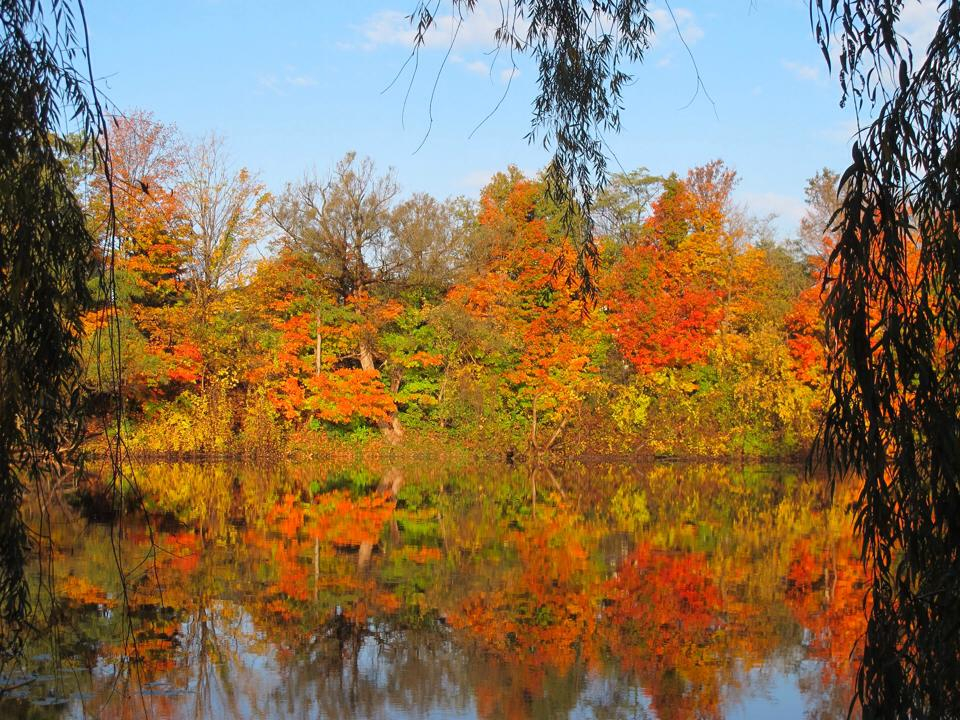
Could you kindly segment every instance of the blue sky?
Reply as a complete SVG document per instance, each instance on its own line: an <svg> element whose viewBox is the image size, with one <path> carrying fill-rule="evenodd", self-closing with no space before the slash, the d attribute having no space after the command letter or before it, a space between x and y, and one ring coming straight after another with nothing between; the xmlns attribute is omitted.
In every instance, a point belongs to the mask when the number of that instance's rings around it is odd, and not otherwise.
<svg viewBox="0 0 960 720"><path fill-rule="evenodd" d="M442 19L431 45L424 51L404 109L409 73L384 92L407 58L412 34L404 16L414 8L415 0L354 1L170 0L162 4L137 0L95 0L87 4L94 68L109 98L121 111L143 108L192 137L215 131L224 136L234 162L257 172L272 191L314 169L323 174L348 150L371 156L382 169L393 166L405 192L425 191L440 197L461 194L475 196L492 173L512 163L532 174L545 164L549 152L525 141L535 89L535 69L521 60L503 105L471 138L469 133L496 106L512 68L507 58L491 56L492 32L500 17L500 0L480 0L478 14L464 25L438 81L438 70L449 43L451 23ZM780 233L790 235L802 213L804 181L822 167L844 168L856 123L852 111L840 109L837 79L830 76L809 27L807 0L671 0L679 29L693 52L712 104L702 91L690 105L697 77L663 1L656 0L657 38L626 97L622 133L607 140L619 163L628 171L643 165L656 173L678 172L719 157L739 171L738 198L756 214L778 213ZM902 32L920 42L936 21L934 0L908 5ZM418 152L429 125L430 95L436 80L432 129Z"/></svg>

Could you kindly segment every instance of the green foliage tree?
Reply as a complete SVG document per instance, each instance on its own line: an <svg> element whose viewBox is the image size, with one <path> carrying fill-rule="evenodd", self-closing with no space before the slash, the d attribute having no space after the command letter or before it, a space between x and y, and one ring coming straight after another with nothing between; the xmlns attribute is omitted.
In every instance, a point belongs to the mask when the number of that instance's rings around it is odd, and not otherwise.
<svg viewBox="0 0 960 720"><path fill-rule="evenodd" d="M649 174L645 167L633 171L614 174L597 197L595 205L594 221L599 234L613 239L621 245L636 241L650 212L652 203L661 189L663 179Z"/></svg>

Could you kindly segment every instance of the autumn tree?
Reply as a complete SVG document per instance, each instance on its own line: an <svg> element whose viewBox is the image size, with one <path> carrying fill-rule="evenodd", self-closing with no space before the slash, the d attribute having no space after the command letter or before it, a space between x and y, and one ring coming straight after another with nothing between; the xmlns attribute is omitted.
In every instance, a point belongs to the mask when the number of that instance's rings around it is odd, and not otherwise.
<svg viewBox="0 0 960 720"><path fill-rule="evenodd" d="M376 363L376 336L383 323L395 317L399 308L381 301L383 286L396 278L401 258L392 252L391 219L399 188L391 171L381 176L369 158L358 160L355 153L348 153L336 166L327 181L309 178L289 187L271 207L271 215L282 233L281 244L306 259L318 277L325 292L335 307L349 309L354 319L347 331L360 372L352 372L345 366L339 374L328 374L327 379L332 382L338 377L348 383L352 377L358 383L376 382L378 374ZM316 383L321 382L324 329L324 314L322 306L316 309ZM342 327L336 334L342 336Z"/></svg>
<svg viewBox="0 0 960 720"><path fill-rule="evenodd" d="M139 110L111 118L109 133L114 170L111 189L103 177L94 175L88 184L87 205L89 220L97 232L105 232L111 207L115 217L115 231L120 244L115 270L116 284L112 297L98 297L100 307L87 315L89 373L94 376L110 350L97 344L95 330L103 322L105 306L116 303L121 332L125 341L119 350L125 373L125 397L139 402L168 383L192 382L195 377L197 349L186 331L185 294L185 265L188 257L190 228L178 188L184 148L175 127L157 122L150 113Z"/></svg>
<svg viewBox="0 0 960 720"><path fill-rule="evenodd" d="M122 243L122 254L127 269L135 274L139 298L145 306L169 305L180 290L187 250L188 228L181 197L176 193L183 149L174 127L155 122L148 113L138 111L128 116L114 118L111 136L111 146L114 163L114 203L117 219L117 231ZM108 201L107 190L98 178L94 184L99 190L97 201L102 204Z"/></svg>
<svg viewBox="0 0 960 720"><path fill-rule="evenodd" d="M613 342L605 368L615 385L611 414L620 433L638 433L654 452L684 452L700 454L782 452L802 448L812 435L811 391L798 381L795 365L786 349L784 319L795 300L796 280L788 281L796 272L788 250L771 243L764 221L754 219L731 201L737 175L720 161L692 169L684 179L674 175L663 180L661 194L652 202L652 212L636 233L632 243L609 253L609 274L601 274L602 299ZM632 374L618 370L625 359Z"/></svg>
<svg viewBox="0 0 960 720"><path fill-rule="evenodd" d="M247 262L247 254L253 244L263 239L265 194L263 185L245 168L235 171L231 169L222 138L212 134L189 149L185 157L179 191L191 226L191 244L187 269L194 297L202 320L219 291L239 282Z"/></svg>
<svg viewBox="0 0 960 720"><path fill-rule="evenodd" d="M809 180L805 190L807 209L801 221L799 230L801 245L806 254L809 278L805 288L799 293L786 319L789 332L788 343L791 354L797 363L799 377L823 394L828 389L827 376L827 365L826 328L822 310L822 295L829 256L835 244L835 237L830 230L830 222L840 205L838 194L839 176L825 168Z"/></svg>
<svg viewBox="0 0 960 720"><path fill-rule="evenodd" d="M600 330L595 320L584 315L575 290L555 272L558 256L571 263L575 253L569 237L564 234L559 209L546 191L544 183L502 174L493 179L482 195L479 222L493 233L492 255L481 272L451 290L447 305L464 309L474 326L466 332L473 334L478 331L499 336L500 344L487 340L488 351L469 353L458 372L470 375L487 365L495 369L498 396L512 421L529 432L529 446L534 452L550 449L562 439L562 433L600 384L593 357Z"/></svg>
<svg viewBox="0 0 960 720"><path fill-rule="evenodd" d="M735 175L718 162L690 171L685 181L673 176L664 181L664 191L653 205L653 213L645 224L638 243L625 249L610 278L611 321L616 340L624 356L641 372L702 362L719 339L730 291L729 266L737 239L729 221L728 206Z"/></svg>
<svg viewBox="0 0 960 720"><path fill-rule="evenodd" d="M439 297L461 277L470 260L470 246L467 239L473 209L465 199L440 201L425 193L416 193L396 206L390 214L391 243L389 250L389 264L394 270L401 289L414 289L435 299Z"/></svg>

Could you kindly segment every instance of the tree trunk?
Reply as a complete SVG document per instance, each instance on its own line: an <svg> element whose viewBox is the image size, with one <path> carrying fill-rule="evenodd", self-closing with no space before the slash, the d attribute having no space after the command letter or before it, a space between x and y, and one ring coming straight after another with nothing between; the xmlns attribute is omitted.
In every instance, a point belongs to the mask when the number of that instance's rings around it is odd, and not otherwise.
<svg viewBox="0 0 960 720"><path fill-rule="evenodd" d="M316 325L315 366L315 374L318 378L321 374L322 366L322 344L321 321L319 310L317 314Z"/></svg>
<svg viewBox="0 0 960 720"><path fill-rule="evenodd" d="M374 546L374 543L369 541L364 541L359 546L357 566L359 570L364 570L369 564L371 559Z"/></svg>
<svg viewBox="0 0 960 720"><path fill-rule="evenodd" d="M314 548L314 572L313 595L314 602L316 603L318 599L319 579L319 537L315 537Z"/></svg>
<svg viewBox="0 0 960 720"><path fill-rule="evenodd" d="M389 432L388 436L393 441L398 441L403 437L404 431L398 415L394 414L391 418L388 426Z"/></svg>
<svg viewBox="0 0 960 720"><path fill-rule="evenodd" d="M403 428L398 417L395 413L388 421L382 421L378 423L378 426L390 442L398 442L403 435ZM359 356L361 368L366 371L371 371L376 370L372 348L365 337L361 337L359 344Z"/></svg>
<svg viewBox="0 0 960 720"><path fill-rule="evenodd" d="M374 362L373 353L368 341L366 338L361 337L359 344L359 356L361 368L366 371L376 370Z"/></svg>
<svg viewBox="0 0 960 720"><path fill-rule="evenodd" d="M378 493L386 494L395 497L399 491L403 483L403 473L395 467L385 471L377 489Z"/></svg>

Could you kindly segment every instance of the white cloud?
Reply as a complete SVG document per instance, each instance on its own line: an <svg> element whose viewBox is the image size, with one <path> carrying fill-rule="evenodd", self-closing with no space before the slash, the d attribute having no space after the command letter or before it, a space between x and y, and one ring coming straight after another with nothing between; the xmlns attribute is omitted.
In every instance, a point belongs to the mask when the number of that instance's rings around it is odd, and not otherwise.
<svg viewBox="0 0 960 720"><path fill-rule="evenodd" d="M901 12L899 31L905 36L912 46L914 53L922 56L934 34L939 24L938 0L917 0L919 1L905 3Z"/></svg>
<svg viewBox="0 0 960 720"><path fill-rule="evenodd" d="M451 56L451 60L455 63L460 64L469 72L478 75L492 78L496 77L504 84L508 83L511 79L520 75L520 70L515 67L510 67L502 68L495 75L497 61L486 61L480 60L468 61L459 56Z"/></svg>
<svg viewBox="0 0 960 720"><path fill-rule="evenodd" d="M777 223L782 227L789 226L794 227L798 225L806 210L806 204L797 197L770 192L756 192L742 191L737 194L746 205L748 210L751 214L763 217L771 214L776 215L781 222Z"/></svg>
<svg viewBox="0 0 960 720"><path fill-rule="evenodd" d="M425 48L447 49L456 33L456 45L461 48L472 47L492 48L496 45L495 32L503 23L503 12L506 7L498 0L479 0L474 10L461 20L459 15L449 14L437 15L425 39ZM412 48L416 34L416 27L411 22L408 13L392 10L383 10L371 16L357 29L363 39L362 49L372 50L385 45L397 45ZM525 33L526 21L518 17L518 33Z"/></svg>
<svg viewBox="0 0 960 720"><path fill-rule="evenodd" d="M285 81L288 85L296 87L311 87L316 85L317 83L316 79L307 75L297 75L295 76L289 76L285 78Z"/></svg>
<svg viewBox="0 0 960 720"><path fill-rule="evenodd" d="M668 7L653 7L651 13L655 28L655 32L652 42L652 46L657 47L667 42L678 38L678 33L688 45L692 46L704 37L704 31L696 21L695 14L687 8L681 7L674 8L672 16Z"/></svg>
<svg viewBox="0 0 960 720"><path fill-rule="evenodd" d="M465 64L466 69L471 72L480 75L489 75L491 68L490 64L478 60L471 62Z"/></svg>
<svg viewBox="0 0 960 720"><path fill-rule="evenodd" d="M385 10L376 13L368 18L359 29L365 41L364 49L373 49L382 45L401 44L411 46L415 37L415 32L406 16L400 11Z"/></svg>
<svg viewBox="0 0 960 720"><path fill-rule="evenodd" d="M257 86L261 89L279 96L284 96L289 88L304 88L316 86L318 81L313 76L300 72L296 68L288 66L282 75L274 73L261 73L256 76Z"/></svg>
<svg viewBox="0 0 960 720"><path fill-rule="evenodd" d="M493 170L476 170L466 174L460 178L457 184L466 192L474 195L478 194L486 186L497 171Z"/></svg>
<svg viewBox="0 0 960 720"><path fill-rule="evenodd" d="M797 79L803 81L819 81L821 77L819 68L794 61L782 60L781 65Z"/></svg>
<svg viewBox="0 0 960 720"><path fill-rule="evenodd" d="M257 88L271 92L278 95L282 95L283 93L280 82L275 74L265 74L261 73L256 76Z"/></svg>

